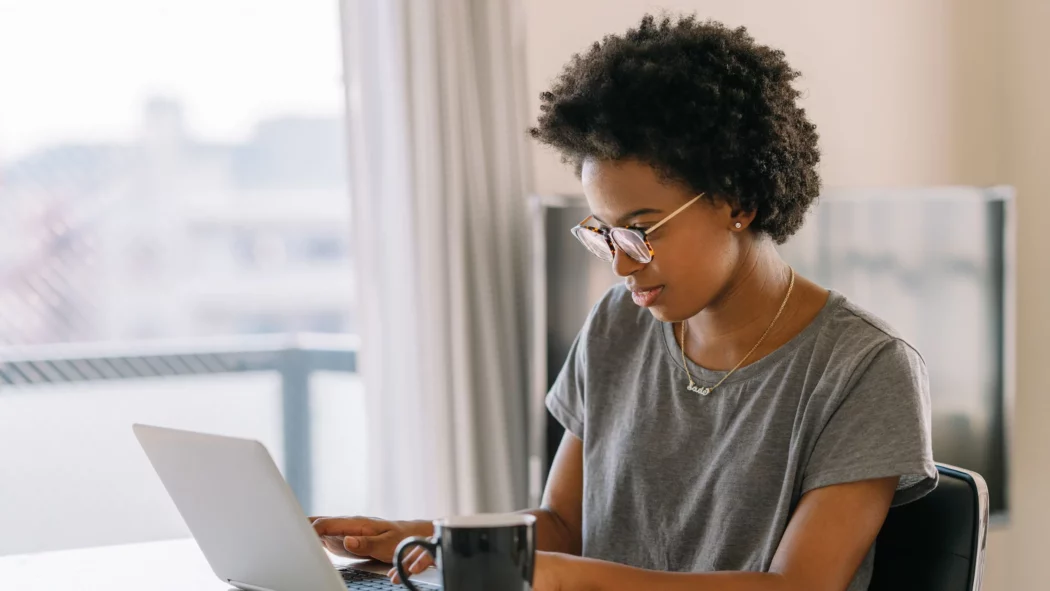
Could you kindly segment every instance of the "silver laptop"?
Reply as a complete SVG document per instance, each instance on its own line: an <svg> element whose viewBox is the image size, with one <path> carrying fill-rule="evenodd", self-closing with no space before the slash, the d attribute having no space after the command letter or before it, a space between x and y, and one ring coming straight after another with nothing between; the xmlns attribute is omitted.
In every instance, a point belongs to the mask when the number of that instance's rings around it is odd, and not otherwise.
<svg viewBox="0 0 1050 591"><path fill-rule="evenodd" d="M137 424L132 429L215 574L231 586L248 591L343 591L360 587L367 589L403 588L392 584L383 576L390 566L366 562L338 567L332 563L297 500L264 446L257 441ZM440 588L439 572L431 569L412 579L432 588Z"/></svg>

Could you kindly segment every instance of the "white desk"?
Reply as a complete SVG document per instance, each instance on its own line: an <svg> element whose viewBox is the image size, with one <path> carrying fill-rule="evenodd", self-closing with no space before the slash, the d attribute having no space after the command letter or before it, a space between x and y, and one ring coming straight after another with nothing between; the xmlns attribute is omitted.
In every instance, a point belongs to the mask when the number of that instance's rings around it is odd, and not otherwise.
<svg viewBox="0 0 1050 591"><path fill-rule="evenodd" d="M228 591L234 588L216 577L193 539L176 540L0 557L0 591ZM360 568L384 574L390 566L372 562L334 558L337 565L356 564ZM432 569L418 577L430 583L440 583L438 571Z"/></svg>
<svg viewBox="0 0 1050 591"><path fill-rule="evenodd" d="M0 591L225 591L231 588L215 576L192 539L61 551L37 554L0 557Z"/></svg>

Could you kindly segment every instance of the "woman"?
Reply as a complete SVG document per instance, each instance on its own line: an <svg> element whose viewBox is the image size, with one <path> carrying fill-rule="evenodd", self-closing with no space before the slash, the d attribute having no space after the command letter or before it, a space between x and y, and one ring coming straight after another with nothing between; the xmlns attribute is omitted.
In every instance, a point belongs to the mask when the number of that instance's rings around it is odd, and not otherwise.
<svg viewBox="0 0 1050 591"><path fill-rule="evenodd" d="M539 518L535 589L791 591L859 591L869 586L874 540L890 506L920 498L937 484L930 443L927 375L920 355L885 324L844 297L795 274L774 248L796 232L819 189L817 134L797 102L796 76L781 52L757 44L745 31L691 18L657 20L647 16L635 30L606 38L572 60L550 90L542 94L542 112L531 136L559 150L578 172L592 215L572 231L591 252L610 263L626 285L610 290L592 311L547 399L548 408L567 430L554 461ZM404 536L431 533L429 524L343 518L315 522L330 549L387 560ZM420 571L430 560L417 551L413 570Z"/></svg>

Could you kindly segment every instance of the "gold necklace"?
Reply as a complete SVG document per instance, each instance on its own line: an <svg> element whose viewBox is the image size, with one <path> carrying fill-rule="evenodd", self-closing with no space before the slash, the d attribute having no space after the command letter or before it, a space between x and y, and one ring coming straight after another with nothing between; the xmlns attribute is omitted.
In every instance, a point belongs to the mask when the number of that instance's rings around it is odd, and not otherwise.
<svg viewBox="0 0 1050 591"><path fill-rule="evenodd" d="M765 339L783 312L792 292L795 280L795 272L790 266L790 279L787 292L776 315L763 334L747 354L727 373L712 387L701 387L696 385L688 368L688 362L685 353L684 343L687 330L687 321L682 321L682 326L680 344L683 365L689 380L688 390L701 395L706 396L718 387L744 363L757 349Z"/></svg>

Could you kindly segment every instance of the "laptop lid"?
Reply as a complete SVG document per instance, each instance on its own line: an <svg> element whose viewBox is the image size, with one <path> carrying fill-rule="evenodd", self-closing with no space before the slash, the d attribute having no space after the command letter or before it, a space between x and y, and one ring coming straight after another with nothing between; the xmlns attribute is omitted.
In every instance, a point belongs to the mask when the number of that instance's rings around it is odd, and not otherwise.
<svg viewBox="0 0 1050 591"><path fill-rule="evenodd" d="M137 424L132 427L139 442L216 575L232 585L251 590L294 591L309 589L324 591L345 591L346 587L324 551L297 500L264 446L257 441Z"/></svg>

